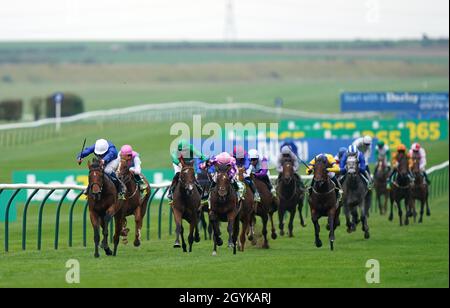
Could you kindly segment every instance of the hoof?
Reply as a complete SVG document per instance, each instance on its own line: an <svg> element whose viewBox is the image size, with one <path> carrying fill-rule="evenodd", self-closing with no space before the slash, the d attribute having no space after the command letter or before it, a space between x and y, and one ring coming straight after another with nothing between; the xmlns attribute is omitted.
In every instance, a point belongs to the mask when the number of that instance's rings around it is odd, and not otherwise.
<svg viewBox="0 0 450 308"><path fill-rule="evenodd" d="M176 249L180 248L181 248L181 247L180 243L176 242L173 247L174 248L178 248Z"/></svg>
<svg viewBox="0 0 450 308"><path fill-rule="evenodd" d="M255 239L254 238L251 242L252 245L255 246L257 245L257 240Z"/></svg>
<svg viewBox="0 0 450 308"><path fill-rule="evenodd" d="M248 236L248 240L251 241L255 240L254 239L253 235L249 235L251 236Z"/></svg>
<svg viewBox="0 0 450 308"><path fill-rule="evenodd" d="M138 240L136 241L134 241L133 245L134 243L134 247L140 247L141 246L141 242Z"/></svg>
<svg viewBox="0 0 450 308"><path fill-rule="evenodd" d="M219 237L216 242L216 243L219 247L223 245L223 240Z"/></svg>
<svg viewBox="0 0 450 308"><path fill-rule="evenodd" d="M201 241L200 235L196 235L194 239L195 242L198 243Z"/></svg>
<svg viewBox="0 0 450 308"><path fill-rule="evenodd" d="M232 243L228 243L228 248L233 248L236 246Z"/></svg>
<svg viewBox="0 0 450 308"><path fill-rule="evenodd" d="M351 228L347 228L347 233L351 234L352 233L352 229Z"/></svg>
<svg viewBox="0 0 450 308"><path fill-rule="evenodd" d="M284 230L280 230L280 236L284 236L285 234Z"/></svg>
<svg viewBox="0 0 450 308"><path fill-rule="evenodd" d="M317 240L315 244L317 248L321 248L323 245L321 240L318 240L318 242Z"/></svg>
<svg viewBox="0 0 450 308"><path fill-rule="evenodd" d="M391 214L389 217L389 221L393 221L393 216Z"/></svg>
<svg viewBox="0 0 450 308"><path fill-rule="evenodd" d="M268 243L264 243L262 246L263 249L269 249L269 244Z"/></svg>
<svg viewBox="0 0 450 308"><path fill-rule="evenodd" d="M271 237L274 241L275 240L277 239L277 234L276 233L272 233Z"/></svg>
<svg viewBox="0 0 450 308"><path fill-rule="evenodd" d="M334 251L334 241L330 241L330 247L331 251Z"/></svg>
<svg viewBox="0 0 450 308"><path fill-rule="evenodd" d="M293 238L294 236L292 232L289 233L289 238Z"/></svg>
<svg viewBox="0 0 450 308"><path fill-rule="evenodd" d="M364 237L366 240L369 239L370 239L370 233L369 232L365 232Z"/></svg>
<svg viewBox="0 0 450 308"><path fill-rule="evenodd" d="M217 256L217 252L215 251L213 251L212 256Z"/></svg>
<svg viewBox="0 0 450 308"><path fill-rule="evenodd" d="M99 258L101 256L97 253L95 254L94 255L95 258Z"/></svg>
<svg viewBox="0 0 450 308"><path fill-rule="evenodd" d="M431 216L431 212L427 212L426 214L429 218Z"/></svg>
<svg viewBox="0 0 450 308"><path fill-rule="evenodd" d="M108 256L112 256L113 252L112 253L111 249L107 248L105 249L104 250L106 255Z"/></svg>

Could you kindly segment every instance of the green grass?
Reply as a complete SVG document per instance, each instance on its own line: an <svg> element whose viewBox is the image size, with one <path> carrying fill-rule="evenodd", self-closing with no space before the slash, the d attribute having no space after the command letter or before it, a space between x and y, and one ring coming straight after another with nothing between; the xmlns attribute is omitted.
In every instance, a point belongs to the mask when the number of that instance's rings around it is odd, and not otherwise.
<svg viewBox="0 0 450 308"><path fill-rule="evenodd" d="M449 252L448 241L449 221L448 195L432 202L432 217L426 217L423 224L413 224L407 227L399 227L397 217L391 222L375 213L370 216L371 240L365 241L361 231L348 235L343 228L338 228L335 253L329 251L325 227L322 231L323 249L315 249L312 225L308 217L306 229L301 229L296 221L293 239L283 237L271 242L269 251L249 245L245 252L234 256L229 249L220 247L218 257L211 256L212 248L211 242L203 240L195 245L192 253L186 254L172 248L174 237L168 235L167 205L164 206L163 229L163 240L157 240L156 206L152 207L151 241L143 241L141 249L120 245L117 258L102 256L97 260L93 258L92 231L88 230L88 248L83 248L81 244L81 212L76 212L75 247L67 248L67 232L61 234L60 251L53 250L54 228L54 207L50 206L45 210L43 248L40 252L35 249L36 238L35 209L30 212L28 251L20 251L20 223L13 223L13 241L10 253L0 253L0 287L73 287L65 283L65 262L72 257L80 261L81 269L81 284L76 287L172 287L176 288L245 287L257 288L274 287L448 287ZM381 265L381 285L368 285L365 281L367 259L378 259ZM62 222L62 230L67 230L67 219Z"/></svg>

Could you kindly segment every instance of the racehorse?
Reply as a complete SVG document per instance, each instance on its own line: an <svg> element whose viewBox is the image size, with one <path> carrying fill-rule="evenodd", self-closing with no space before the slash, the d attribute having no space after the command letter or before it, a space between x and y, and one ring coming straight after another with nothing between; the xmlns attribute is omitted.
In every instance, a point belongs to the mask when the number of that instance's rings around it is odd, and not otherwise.
<svg viewBox="0 0 450 308"><path fill-rule="evenodd" d="M313 181L308 199L311 212L311 217L315 230L315 244L319 249L323 244L319 237L320 231L319 219L322 217L328 217L328 226L330 231L329 236L330 246L331 250L334 250L335 230L338 224L339 210L340 212L338 201L336 195L336 186L329 177L327 169L328 165L328 159L323 155L316 157L315 161Z"/></svg>
<svg viewBox="0 0 450 308"><path fill-rule="evenodd" d="M394 180L391 191L390 195L391 203L391 207L389 219L391 222L393 219L393 206L395 201L398 209L398 213L400 222L400 226L403 226L403 213L401 203L402 200L404 200L407 212L405 220L405 225L409 225L409 217L415 216L415 208L412 196L411 182L409 166L407 154L402 152L398 156L397 178Z"/></svg>
<svg viewBox="0 0 450 308"><path fill-rule="evenodd" d="M303 183L297 183L298 180L295 174L292 162L288 161L284 161L283 166L283 170L278 179L277 191L280 201L278 210L279 220L280 235L284 236L284 217L287 210L290 214L290 218L288 226L289 232L289 237L293 237L293 224L296 213L297 207L300 215L300 225L305 228L305 224L302 212L305 195L305 190L299 187L299 186L303 187Z"/></svg>
<svg viewBox="0 0 450 308"><path fill-rule="evenodd" d="M237 239L239 234L239 210L240 210L236 193L229 178L228 174L231 167L229 166L217 166L217 173L216 184L210 193L210 205L209 218L213 231L213 243L214 241L213 256L217 255L217 246L222 246L223 242L220 236L220 230L219 221L228 222L227 230L229 235L228 243L228 247L233 248L233 254L236 254Z"/></svg>
<svg viewBox="0 0 450 308"><path fill-rule="evenodd" d="M144 218L146 213L148 201L150 197L150 186L147 180L142 176L143 180L146 182L147 186L144 197L142 198L139 186L136 182L133 174L129 169L126 159L121 159L118 169L118 176L125 185L127 190L126 199L123 203L123 206L120 213L122 217L122 243L127 244L128 242L127 237L129 230L127 227L127 222L126 217L132 215L135 217L135 235L134 246L138 248L141 244L141 232Z"/></svg>
<svg viewBox="0 0 450 308"><path fill-rule="evenodd" d="M202 207L200 215L200 223L202 227L204 232L204 236L205 240L211 240L212 232L212 227L207 221L205 217L205 213L207 214L209 211L207 204L208 203L203 201L209 197L210 188L211 186L211 182L210 175L207 168L203 168L205 169L201 169L201 171L197 176L197 180L202 189L202 203Z"/></svg>
<svg viewBox="0 0 450 308"><path fill-rule="evenodd" d="M387 207L389 196L389 191L387 188L387 181L390 175L390 171L386 164L385 159L379 159L377 163L377 167L374 176L374 185L376 196L376 201L381 215L385 215L387 211ZM383 196L383 203L381 199Z"/></svg>
<svg viewBox="0 0 450 308"><path fill-rule="evenodd" d="M122 220L116 216L116 213L120 212L122 206L122 202L118 200L117 190L111 179L104 173L104 166L102 161L96 158L95 157L92 163L88 162L89 173L88 196L88 202L90 218L94 233L95 253L94 254L95 258L99 258L100 231L100 227L102 228L103 238L101 245L107 256L116 256L119 242L120 233L122 229L121 225ZM114 251L112 252L108 245L108 226L113 216L115 220Z"/></svg>
<svg viewBox="0 0 450 308"><path fill-rule="evenodd" d="M198 225L201 207L201 195L197 188L195 180L195 170L192 163L186 163L182 160L181 162L182 166L178 183L174 190L172 209L176 226L176 240L173 248L180 248L179 238L181 236L183 252L187 252L186 242L184 236L184 229L182 223L183 219L187 221L190 225L188 240L189 246L189 252L192 252L192 248L194 241L199 243L200 239L198 231Z"/></svg>
<svg viewBox="0 0 450 308"><path fill-rule="evenodd" d="M244 199L241 204L240 213L240 220L242 224L242 227L239 242L239 250L244 251L247 234L249 233L253 223L255 214L254 197L253 191L251 189L248 183L245 181L244 174L246 170L245 167L238 167L238 179L245 187L243 195ZM256 244L254 237L250 236L249 239L253 243L251 244Z"/></svg>
<svg viewBox="0 0 450 308"><path fill-rule="evenodd" d="M262 233L264 240L262 247L263 248L268 250L269 246L267 236L267 223L270 218L272 228L271 229L271 236L274 241L277 237L277 236L273 221L273 214L277 211L278 207L278 200L272 194L266 183L252 175L252 179L258 192L260 193L261 201L256 206L255 214L261 218L263 224ZM254 238L254 229L256 219L254 219L251 226L251 233L250 237Z"/></svg>
<svg viewBox="0 0 450 308"><path fill-rule="evenodd" d="M370 205L369 192L367 187L360 175L356 156L349 155L347 159L346 172L343 184L343 205L346 218L347 232L350 233L355 232L358 221L358 208L360 209L362 228L365 239L369 239L370 237L367 215L368 211L369 213ZM350 215L352 216L352 220L350 219Z"/></svg>
<svg viewBox="0 0 450 308"><path fill-rule="evenodd" d="M429 190L428 186L420 169L420 156L414 154L412 160L413 158L413 166L412 171L414 178L414 184L412 188L412 193L413 203L416 200L420 201L421 205L419 223L423 222L424 209L426 205L427 212L427 216L431 216L431 213L428 200L429 196Z"/></svg>

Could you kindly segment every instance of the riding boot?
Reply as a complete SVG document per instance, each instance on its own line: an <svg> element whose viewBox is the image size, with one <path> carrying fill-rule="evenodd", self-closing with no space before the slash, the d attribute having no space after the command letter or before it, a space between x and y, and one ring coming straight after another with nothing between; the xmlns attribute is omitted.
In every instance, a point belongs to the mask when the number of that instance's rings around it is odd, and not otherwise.
<svg viewBox="0 0 450 308"><path fill-rule="evenodd" d="M369 172L368 173L367 169L365 175L367 179L367 186L369 191L372 190L373 186L373 183L372 178Z"/></svg>
<svg viewBox="0 0 450 308"><path fill-rule="evenodd" d="M235 183L237 187L238 197L239 195L239 200L245 200L245 185L244 183L239 181L235 181Z"/></svg>
<svg viewBox="0 0 450 308"><path fill-rule="evenodd" d="M266 184L270 191L273 197L277 197L277 193L275 188L273 186L271 182L269 177L267 175L262 178L262 179L265 184L266 182Z"/></svg>
<svg viewBox="0 0 450 308"><path fill-rule="evenodd" d="M331 179L335 185L336 188L335 188L337 203L338 205L341 199L342 195L343 192L342 187L338 180L336 176L335 176Z"/></svg>
<svg viewBox="0 0 450 308"><path fill-rule="evenodd" d="M200 195L201 197L203 194L203 189L199 182L198 182L196 179L195 184Z"/></svg>
<svg viewBox="0 0 450 308"><path fill-rule="evenodd" d="M392 181L395 177L397 173L397 171L395 168L389 177L387 183L387 189L390 190L391 188Z"/></svg>
<svg viewBox="0 0 450 308"><path fill-rule="evenodd" d="M254 201L258 203L261 202L261 198L259 192L258 192L255 184L253 183L255 182L250 179L252 178L246 178L246 179L248 182L249 186L252 191L254 195Z"/></svg>
<svg viewBox="0 0 450 308"><path fill-rule="evenodd" d="M139 187L141 193L145 193L148 187L145 181L143 180L142 176L138 175L139 174L134 174L134 178Z"/></svg>
<svg viewBox="0 0 450 308"><path fill-rule="evenodd" d="M121 200L126 200L125 194L126 192L126 187L124 183L120 180L114 172L110 174L110 177L115 185L118 192L118 199Z"/></svg>
<svg viewBox="0 0 450 308"><path fill-rule="evenodd" d="M173 196L174 190L176 186L178 183L180 173L176 173L173 179L170 187L169 190L168 196L167 196L170 201L173 201Z"/></svg>

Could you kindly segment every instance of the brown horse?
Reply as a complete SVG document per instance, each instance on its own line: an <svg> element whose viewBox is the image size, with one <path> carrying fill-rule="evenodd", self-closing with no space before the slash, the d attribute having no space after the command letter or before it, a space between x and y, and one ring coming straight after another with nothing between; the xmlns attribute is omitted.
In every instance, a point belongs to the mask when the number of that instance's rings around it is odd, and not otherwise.
<svg viewBox="0 0 450 308"><path fill-rule="evenodd" d="M420 156L414 154L412 160L413 158L413 166L412 171L414 178L414 184L412 188L412 196L414 201L417 200L421 203L421 207L420 214L419 223L423 222L424 211L425 205L427 210L427 216L431 215L429 204L429 190L428 185L425 180L422 172L420 169Z"/></svg>
<svg viewBox="0 0 450 308"><path fill-rule="evenodd" d="M390 174L390 170L386 164L385 159L378 159L376 170L374 176L374 185L376 196L376 201L379 208L380 215L385 215L387 212L387 208L389 196L389 191L387 188L387 181ZM381 201L383 196L383 202Z"/></svg>
<svg viewBox="0 0 450 308"><path fill-rule="evenodd" d="M216 186L210 191L210 205L209 218L213 231L213 239L214 245L213 252L213 256L217 255L217 246L222 246L223 242L220 236L220 232L219 221L228 222L227 230L229 235L228 243L228 247L233 248L233 254L236 254L237 239L239 234L239 223L240 219L239 214L239 210L240 210L236 193L232 185L228 175L230 166L226 167L219 166L217 171Z"/></svg>
<svg viewBox="0 0 450 308"><path fill-rule="evenodd" d="M242 228L240 236L239 245L239 250L244 251L247 234L249 234L254 218L255 214L254 194L249 185L245 180L244 174L246 170L245 167L238 167L238 180L245 185L244 195L244 199L241 204L240 215L240 220L242 224ZM249 237L249 240L252 241L252 244L256 244L256 241L254 241L254 237Z"/></svg>
<svg viewBox="0 0 450 308"><path fill-rule="evenodd" d="M106 255L111 256L111 255L116 256L118 247L121 228L121 220L115 214L121 211L122 202L118 200L116 188L112 181L104 172L104 166L101 160L95 158L92 163L88 162L89 172L88 197L88 202L90 218L94 233L95 255L94 253L95 258L99 258L100 230L102 227L103 239L101 246L104 250ZM112 252L108 245L108 226L113 216L115 220L114 251Z"/></svg>
<svg viewBox="0 0 450 308"><path fill-rule="evenodd" d="M258 203L255 212L257 216L261 217L263 225L262 229L262 233L264 240L262 247L263 248L268 250L269 246L267 236L267 225L270 218L272 228L271 229L271 236L274 241L277 237L277 236L273 221L273 214L277 211L279 200L273 196L270 190L265 182L252 175L252 179L258 192L259 192L262 201ZM256 220L254 220L251 227L251 237L254 238L254 225Z"/></svg>
<svg viewBox="0 0 450 308"><path fill-rule="evenodd" d="M292 162L286 160L283 164L283 172L279 176L278 180L277 191L279 198L279 210L278 208L279 221L280 235L284 236L284 217L287 210L290 214L290 218L288 226L289 232L289 237L293 237L293 224L296 213L297 207L300 215L300 225L305 228L305 224L302 212L305 195L305 189L299 188L300 184L296 176Z"/></svg>
<svg viewBox="0 0 450 308"><path fill-rule="evenodd" d="M335 230L338 224L338 219L340 210L336 196L336 187L330 178L327 171L328 165L328 159L324 156L318 156L315 160L316 162L313 170L314 172L313 182L310 189L310 193L308 199L311 211L311 217L315 230L315 244L318 248L322 247L322 242L319 237L320 231L319 219L322 217L328 217L328 226L330 231L329 236L330 246L331 250L334 250Z"/></svg>
<svg viewBox="0 0 450 308"><path fill-rule="evenodd" d="M412 196L412 185L410 175L409 163L408 158L406 153L402 152L398 154L398 158L397 177L393 183L392 188L390 193L391 205L389 220L392 221L393 219L393 206L395 202L398 209L398 213L400 222L400 226L403 226L403 213L402 208L401 201L404 200L407 213L405 219L405 225L409 225L409 217L414 216L415 218L415 208Z"/></svg>
<svg viewBox="0 0 450 308"><path fill-rule="evenodd" d="M120 212L122 217L122 240L124 244L128 243L127 237L129 230L127 227L127 222L126 217L132 215L135 217L135 235L134 246L138 248L141 244L141 231L147 207L147 204L150 197L150 186L147 180L142 176L143 180L146 182L147 186L144 196L142 196L138 185L135 180L134 174L129 170L128 161L122 157L118 169L118 177L125 185L127 190L126 199L123 203L122 211Z"/></svg>
<svg viewBox="0 0 450 308"><path fill-rule="evenodd" d="M172 209L176 226L176 238L174 248L178 248L182 247L183 252L187 252L186 242L184 236L184 229L182 223L183 219L187 221L190 226L188 240L189 248L189 252L192 252L192 248L194 241L199 243L200 239L198 230L198 226L201 208L201 195L196 186L195 171L193 164L195 162L187 163L183 161L178 184L174 189ZM179 239L181 235L182 245L180 246Z"/></svg>

